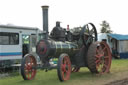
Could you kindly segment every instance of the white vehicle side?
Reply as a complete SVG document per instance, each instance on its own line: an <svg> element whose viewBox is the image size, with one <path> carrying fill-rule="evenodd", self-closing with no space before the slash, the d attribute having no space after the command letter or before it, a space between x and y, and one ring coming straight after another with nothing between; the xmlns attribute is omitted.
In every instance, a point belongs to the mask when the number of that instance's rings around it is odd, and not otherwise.
<svg viewBox="0 0 128 85"><path fill-rule="evenodd" d="M0 25L0 67L3 67L5 63L6 65L7 63L11 66L12 65L10 64L19 63L19 60L21 60L25 54L24 51L26 48L27 50L26 54L27 53L32 53L36 55L36 45L39 39L40 35L43 32L37 28L32 27L28 27L14 26L4 25ZM24 40L25 40L26 37L28 41L25 42Z"/></svg>

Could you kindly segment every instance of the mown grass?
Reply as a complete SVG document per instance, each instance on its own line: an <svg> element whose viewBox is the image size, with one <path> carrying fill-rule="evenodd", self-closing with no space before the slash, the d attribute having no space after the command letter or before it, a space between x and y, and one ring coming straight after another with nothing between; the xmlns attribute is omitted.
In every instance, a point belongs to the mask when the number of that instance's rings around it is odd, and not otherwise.
<svg viewBox="0 0 128 85"><path fill-rule="evenodd" d="M107 80L111 78L114 78L114 75L117 73L125 71L128 71L128 60L126 59L127 60L121 59L123 60L114 60L112 61L111 72L110 74L106 74L101 76L97 75L99 76L95 75L92 75L88 69L86 68L81 68L80 72L76 73L72 73L71 76L70 80L69 80L65 82L60 82L58 79L57 75L57 71L55 70L50 71L46 72L42 71L43 70L38 70L37 74L34 80L26 81L24 81L22 77L20 76L22 75L12 76L0 79L0 85L99 85L95 83L97 83L97 81L102 81L99 84L106 81Z"/></svg>

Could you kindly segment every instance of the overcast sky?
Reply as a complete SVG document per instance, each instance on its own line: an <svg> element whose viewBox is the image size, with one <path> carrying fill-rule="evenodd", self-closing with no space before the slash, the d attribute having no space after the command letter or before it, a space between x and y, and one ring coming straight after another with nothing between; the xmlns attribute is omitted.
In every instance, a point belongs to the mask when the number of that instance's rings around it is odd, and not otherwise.
<svg viewBox="0 0 128 85"><path fill-rule="evenodd" d="M93 22L96 26L99 32L100 28L100 26L99 24L104 20L105 20L110 23L111 28L114 32L115 33L124 34L128 34L128 30L127 32L128 26L128 0L0 0L0 24L11 24L23 26L36 27L42 29L42 11L41 6L44 5L49 5L49 27L50 31L55 25L56 20L57 21L62 21L61 26L66 28L67 24L69 24L71 28L79 26L83 26L85 24L89 22Z"/></svg>

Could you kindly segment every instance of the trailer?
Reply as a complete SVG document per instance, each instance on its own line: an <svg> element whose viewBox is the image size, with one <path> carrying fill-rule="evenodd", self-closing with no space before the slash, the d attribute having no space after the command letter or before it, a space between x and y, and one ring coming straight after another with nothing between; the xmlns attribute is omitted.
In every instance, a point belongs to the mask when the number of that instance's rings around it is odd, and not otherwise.
<svg viewBox="0 0 128 85"><path fill-rule="evenodd" d="M33 53L31 54L36 55L36 45L38 41L39 41L42 36L42 31L35 27L25 27L21 26L5 25L0 25L0 68L7 68L13 66L15 64L20 64L21 61L24 55L28 53Z"/></svg>

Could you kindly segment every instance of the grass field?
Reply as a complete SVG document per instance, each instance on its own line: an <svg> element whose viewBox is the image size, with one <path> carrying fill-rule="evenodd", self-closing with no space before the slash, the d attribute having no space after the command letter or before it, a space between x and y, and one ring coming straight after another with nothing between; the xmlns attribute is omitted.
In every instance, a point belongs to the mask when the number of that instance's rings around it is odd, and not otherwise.
<svg viewBox="0 0 128 85"><path fill-rule="evenodd" d="M126 60L121 59L123 60L114 60L112 61L111 72L109 74L101 75L102 76L96 75L92 75L87 68L81 68L80 72L76 73L72 73L71 76L70 80L69 80L65 82L60 82L58 79L57 75L57 71L55 70L50 71L46 72L45 72L42 70L38 70L37 74L34 80L28 81L24 81L21 76L21 75L7 77L0 79L0 85L103 85L112 81L118 80L124 78L126 78L128 75L128 62L127 58Z"/></svg>

